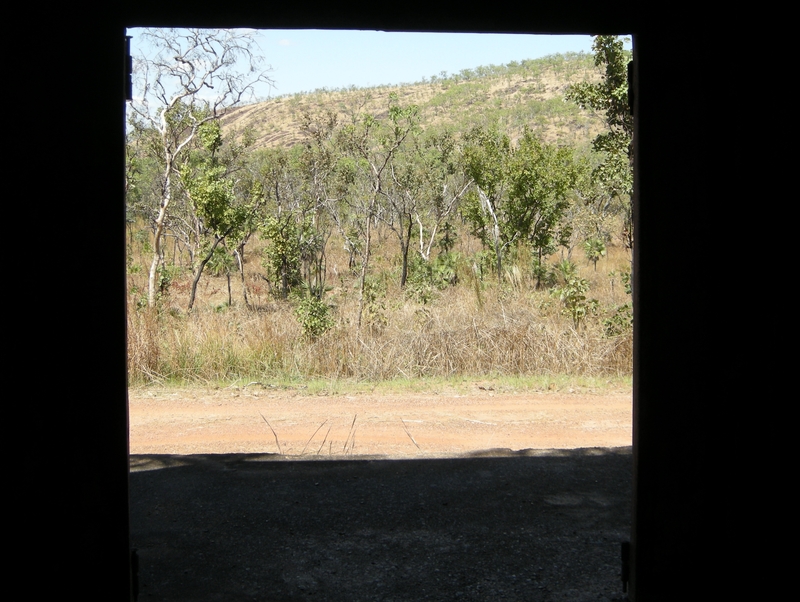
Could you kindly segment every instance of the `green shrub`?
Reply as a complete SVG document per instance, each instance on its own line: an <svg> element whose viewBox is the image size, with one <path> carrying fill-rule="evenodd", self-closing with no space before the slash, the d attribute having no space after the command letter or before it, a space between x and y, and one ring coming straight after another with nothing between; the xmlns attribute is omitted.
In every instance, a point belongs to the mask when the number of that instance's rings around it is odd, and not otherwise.
<svg viewBox="0 0 800 602"><path fill-rule="evenodd" d="M610 338L617 337L629 334L633 326L633 313L631 303L627 303L617 307L614 313L611 317L607 318L602 321L605 337Z"/></svg>
<svg viewBox="0 0 800 602"><path fill-rule="evenodd" d="M312 339L317 338L329 330L334 326L334 320L331 314L331 307L323 301L312 295L308 295L301 298L295 308L294 312L303 329L305 335Z"/></svg>
<svg viewBox="0 0 800 602"><path fill-rule="evenodd" d="M570 276L564 286L556 290L563 305L562 313L572 319L574 327L577 329L586 317L591 313L595 313L600 305L596 299L587 299L586 294L589 289L589 284L588 280L574 276Z"/></svg>

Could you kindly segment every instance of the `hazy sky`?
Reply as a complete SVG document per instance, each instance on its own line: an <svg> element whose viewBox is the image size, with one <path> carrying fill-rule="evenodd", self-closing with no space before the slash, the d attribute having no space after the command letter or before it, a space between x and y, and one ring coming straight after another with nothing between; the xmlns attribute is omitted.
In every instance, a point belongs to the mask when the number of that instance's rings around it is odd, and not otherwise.
<svg viewBox="0 0 800 602"><path fill-rule="evenodd" d="M267 63L273 67L270 75L276 86L271 90L264 88L257 91L259 98L314 90L319 88L364 87L386 84L412 83L445 71L449 74L484 65L496 65L563 52L591 52L592 36L561 35L451 34L429 33L392 33L368 31L284 30L260 30L257 34L258 43ZM137 50L138 29L130 29L127 34L133 36L131 50L134 55Z"/></svg>

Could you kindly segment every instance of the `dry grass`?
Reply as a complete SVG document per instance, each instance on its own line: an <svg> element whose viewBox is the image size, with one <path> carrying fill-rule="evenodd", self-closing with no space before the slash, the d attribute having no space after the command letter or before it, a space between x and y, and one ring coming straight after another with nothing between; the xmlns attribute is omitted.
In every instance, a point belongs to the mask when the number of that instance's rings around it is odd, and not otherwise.
<svg viewBox="0 0 800 602"><path fill-rule="evenodd" d="M222 122L226 133L250 128L255 138L254 148L289 147L304 141L300 117L305 112L315 115L322 110L334 110L339 119L348 120L352 112L379 115L386 112L391 92L396 94L401 105L419 105L421 122L427 126L457 123L462 120L473 123L476 115L491 113L501 105L512 116L517 116L526 124L533 122L539 135L548 142L585 143L604 128L598 116L588 113L583 115L578 129L567 117L546 109L544 121L536 121L535 107L549 100L562 98L567 84L599 79L599 71L592 67L592 58L583 56L567 59L558 66L547 64L547 58L531 62L541 64L536 72L524 72L481 77L470 81L404 84L361 89L322 90L310 93L279 97L234 109L226 114ZM522 132L522 124L512 119L512 139ZM464 97L457 93L459 88L464 89ZM472 94L466 91L475 88Z"/></svg>
<svg viewBox="0 0 800 602"><path fill-rule="evenodd" d="M563 314L559 298L548 291L534 291L533 283L517 276L499 285L494 279L477 284L468 269L460 284L437 294L432 301L425 305L407 299L393 282L358 338L355 327L358 301L355 279L336 270L340 277L326 299L334 305L335 327L314 341L305 337L289 303L271 298L255 266L250 265L250 300L254 307L248 310L240 300L240 288L235 289L233 307L221 306L222 296L227 297L225 278L203 277L197 310L188 315L177 306L186 295L182 282L174 282L171 295L160 311L138 310L132 293L128 321L129 372L132 385L153 382L229 382L238 380L281 381L357 379L372 381L425 378L539 376L544 375L629 376L632 363L632 336L605 337L602 320L612 308L627 300L618 277L612 289L610 271L624 269L627 260L625 251L613 248L609 258L601 259L596 273L586 261L577 261L582 276L591 282L590 296L597 299L602 311L588 318L576 329L571 319ZM132 290L141 285L131 276ZM338 262L334 252L329 268Z"/></svg>
<svg viewBox="0 0 800 602"><path fill-rule="evenodd" d="M458 286L436 294L427 305L412 301L398 288L398 242L386 228L376 230L376 250L370 266L371 275L386 284L386 294L370 309L365 330L357 334L358 290L341 242L334 234L327 247L327 283L333 287L325 300L334 306L335 327L314 341L305 337L290 304L271 297L260 263L262 244L256 236L247 246L246 266L249 307L245 307L239 277L233 277L233 305L227 306L228 285L224 278L203 274L194 311L186 315L190 278L187 272L176 276L157 310L140 309L149 259L131 229L128 336L130 382L134 385L155 382L228 382L242 379L262 381L358 380L381 381L399 379L474 377L531 377L547 375L624 376L631 374L632 335L607 338L601 321L628 300L619 276L613 279L608 274L630 268L624 250L612 248L595 270L576 252L581 277L590 281L590 297L598 300L599 311L577 326L564 312L560 300L547 291L537 291L525 273L531 258L518 257L519 268L512 267L502 284L492 276L478 282L465 259ZM330 108L343 117L355 110L379 114L386 109L390 92L400 94L400 104L419 104L423 123L473 124L475 115L493 114L518 135L524 125L532 125L545 140L586 144L603 126L597 115L580 115L560 100L567 84L600 77L589 56L568 59L540 59L522 70L466 81L442 81L360 90L319 91L312 94L278 98L230 111L223 120L227 132L252 125L257 147L288 146L301 140L300 115ZM473 258L480 249L478 240L462 232L455 249L465 258ZM168 262L186 267L190 261L174 241Z"/></svg>

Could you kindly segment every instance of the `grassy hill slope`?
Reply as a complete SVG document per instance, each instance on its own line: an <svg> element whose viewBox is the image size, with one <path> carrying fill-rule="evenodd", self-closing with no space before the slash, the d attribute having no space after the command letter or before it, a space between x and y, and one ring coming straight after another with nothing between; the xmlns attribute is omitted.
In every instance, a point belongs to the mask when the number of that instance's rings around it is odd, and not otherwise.
<svg viewBox="0 0 800 602"><path fill-rule="evenodd" d="M564 100L565 90L570 83L598 80L600 75L590 54L570 53L511 63L500 66L479 67L446 77L434 76L421 82L369 88L326 89L280 97L234 109L224 117L223 126L227 131L251 128L256 138L255 148L290 147L302 141L301 120L303 113L316 114L323 111L334 111L341 119L367 112L379 116L387 111L390 92L397 94L401 105L417 104L420 108L421 123L424 128L443 126L465 131L474 125L496 124L514 137L527 125L547 141L583 145L602 129L602 121L598 116Z"/></svg>

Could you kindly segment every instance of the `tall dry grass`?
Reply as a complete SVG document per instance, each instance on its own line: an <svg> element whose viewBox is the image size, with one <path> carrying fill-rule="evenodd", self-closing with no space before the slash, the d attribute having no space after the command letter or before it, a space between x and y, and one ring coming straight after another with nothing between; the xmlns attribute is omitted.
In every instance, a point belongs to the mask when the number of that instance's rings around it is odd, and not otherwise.
<svg viewBox="0 0 800 602"><path fill-rule="evenodd" d="M205 276L197 308L189 315L179 308L185 292L179 282L173 285L171 296L159 310L137 309L133 293L128 314L129 371L131 384L168 381L226 382L239 379L266 380L289 380L319 378L380 380L421 377L575 375L587 376L630 375L632 363L632 335L606 337L602 321L613 307L628 300L619 278L609 277L609 271L624 269L627 259L623 250L615 250L600 261L596 273L588 262L578 260L580 275L591 282L589 296L598 299L600 310L576 328L571 318L562 313L563 305L550 291L535 290L534 284L511 270L504 282L488 279L481 283L467 269L459 285L440 292L426 305L408 299L390 278L387 293L373 306L360 335L356 332L358 297L355 279L337 269L338 283L325 299L334 306L335 327L314 341L305 336L289 302L276 300L269 295L255 267L251 267L249 294L254 309L245 308L237 288L232 308L221 305L219 296L228 289L224 279Z"/></svg>

